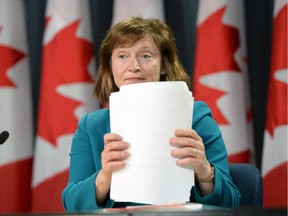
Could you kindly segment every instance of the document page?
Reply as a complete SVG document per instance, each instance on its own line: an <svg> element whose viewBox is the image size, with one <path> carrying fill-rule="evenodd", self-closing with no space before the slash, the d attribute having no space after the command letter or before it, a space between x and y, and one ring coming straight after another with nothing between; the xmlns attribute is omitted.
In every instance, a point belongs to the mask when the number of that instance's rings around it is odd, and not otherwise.
<svg viewBox="0 0 288 216"><path fill-rule="evenodd" d="M130 145L129 150L131 156L127 160L127 166L123 169L113 173L110 193L110 197L116 201L123 202L131 202L160 205L174 202L183 203L189 201L190 191L194 183L194 170L182 168L176 165L176 159L171 157L171 151L173 148L169 143L169 139L174 136L175 129L180 128L191 128L194 99L185 82L178 81L176 82L152 82L126 85L120 88L120 92L112 93L110 97L110 114L111 132L121 135Z"/></svg>

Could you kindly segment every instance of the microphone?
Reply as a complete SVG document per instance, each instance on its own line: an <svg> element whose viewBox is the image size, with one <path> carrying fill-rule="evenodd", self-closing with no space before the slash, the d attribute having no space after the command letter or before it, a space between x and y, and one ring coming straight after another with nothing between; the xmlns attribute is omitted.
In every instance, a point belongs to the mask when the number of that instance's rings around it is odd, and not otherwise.
<svg viewBox="0 0 288 216"><path fill-rule="evenodd" d="M9 135L8 131L3 131L0 135L0 146L2 144L8 139Z"/></svg>

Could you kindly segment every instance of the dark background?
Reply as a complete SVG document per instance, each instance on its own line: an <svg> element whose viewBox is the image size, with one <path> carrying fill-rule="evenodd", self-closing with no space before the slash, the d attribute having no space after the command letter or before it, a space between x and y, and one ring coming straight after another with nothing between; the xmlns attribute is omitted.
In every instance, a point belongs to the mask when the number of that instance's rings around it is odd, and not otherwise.
<svg viewBox="0 0 288 216"><path fill-rule="evenodd" d="M246 30L246 35L248 58L248 70L250 81L250 94L253 116L255 153L256 165L261 169L261 162L263 141L266 113L266 103L267 97L269 72L273 17L273 6L274 0L237 0L244 1ZM193 71L194 57L197 9L200 0L164 0L165 14L166 23L171 27L174 32L181 62L187 71L193 76ZM39 89L41 74L41 67L42 41L44 30L46 0L25 0L26 19L28 39L28 44L30 56L33 99L34 128L37 129L37 116ZM113 6L113 0L90 0L91 18L92 29L95 53L97 54L102 39L105 33L111 26Z"/></svg>

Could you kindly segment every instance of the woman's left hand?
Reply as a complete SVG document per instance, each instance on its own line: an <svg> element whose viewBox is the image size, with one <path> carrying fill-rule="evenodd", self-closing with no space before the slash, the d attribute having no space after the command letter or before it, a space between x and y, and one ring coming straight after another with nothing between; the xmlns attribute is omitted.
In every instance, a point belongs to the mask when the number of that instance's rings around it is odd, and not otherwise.
<svg viewBox="0 0 288 216"><path fill-rule="evenodd" d="M179 166L187 168L193 169L196 175L200 178L206 178L210 177L211 173L211 166L206 157L205 152L205 147L203 143L202 138L198 135L196 131L192 129L179 129L175 130L175 137L170 139L170 144L176 148L171 151L172 157L177 158L176 163Z"/></svg>

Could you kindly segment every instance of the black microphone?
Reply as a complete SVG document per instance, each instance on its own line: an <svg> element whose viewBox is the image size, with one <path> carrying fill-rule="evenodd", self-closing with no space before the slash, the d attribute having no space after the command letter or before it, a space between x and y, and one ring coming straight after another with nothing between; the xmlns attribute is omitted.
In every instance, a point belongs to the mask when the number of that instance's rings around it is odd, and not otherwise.
<svg viewBox="0 0 288 216"><path fill-rule="evenodd" d="M0 146L2 144L8 139L9 135L8 131L3 131L0 135Z"/></svg>

